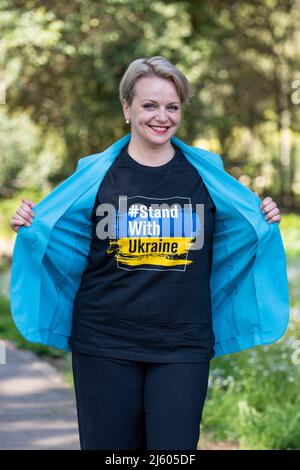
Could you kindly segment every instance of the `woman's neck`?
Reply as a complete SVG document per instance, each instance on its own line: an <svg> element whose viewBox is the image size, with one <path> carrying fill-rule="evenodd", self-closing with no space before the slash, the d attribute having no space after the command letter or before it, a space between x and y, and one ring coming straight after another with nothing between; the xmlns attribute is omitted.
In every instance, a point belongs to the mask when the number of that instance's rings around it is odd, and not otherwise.
<svg viewBox="0 0 300 470"><path fill-rule="evenodd" d="M145 144L137 143L131 138L128 145L128 152L131 157L139 163L150 166L158 166L162 165L166 163L172 159L175 153L175 149L169 140L165 144L153 146Z"/></svg>

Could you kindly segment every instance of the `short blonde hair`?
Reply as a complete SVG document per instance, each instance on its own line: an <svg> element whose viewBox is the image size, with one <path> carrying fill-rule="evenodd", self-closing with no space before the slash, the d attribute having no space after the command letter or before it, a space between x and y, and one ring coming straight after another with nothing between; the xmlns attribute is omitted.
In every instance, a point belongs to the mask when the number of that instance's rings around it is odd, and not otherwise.
<svg viewBox="0 0 300 470"><path fill-rule="evenodd" d="M143 77L158 77L167 79L173 81L177 90L178 95L182 104L189 103L190 99L193 95L192 85L189 82L185 75L178 69L167 59L161 56L155 56L148 58L139 58L130 63L121 80L119 86L119 97L122 105L124 98L130 107L134 97L134 86L139 79Z"/></svg>

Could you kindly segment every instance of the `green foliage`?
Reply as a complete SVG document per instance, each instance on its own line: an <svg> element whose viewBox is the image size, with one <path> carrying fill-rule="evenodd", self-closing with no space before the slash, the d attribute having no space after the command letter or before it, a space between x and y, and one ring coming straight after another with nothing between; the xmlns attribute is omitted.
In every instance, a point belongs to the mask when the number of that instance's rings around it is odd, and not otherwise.
<svg viewBox="0 0 300 470"><path fill-rule="evenodd" d="M263 1L258 2L234 0L228 8L227 2L159 1L105 0L99 3L87 0L66 3L55 0L51 2L5 0L0 7L1 48L0 65L3 71L0 79L7 84L6 102L2 109L9 122L0 119L0 174L1 192L5 197L28 182L44 189L61 181L73 171L79 158L103 150L127 131L118 94L119 82L129 63L136 58L162 54L186 74L194 89L194 98L183 116L178 135L191 144L198 138L204 139L209 149L223 153L226 169L236 177L254 181L251 185L261 194L267 191L283 205L296 207L300 197L300 187L296 157L299 140L299 108L291 100L295 64L299 62L299 50L296 46L300 9L296 2ZM291 157L289 162L283 162L280 156L283 110L290 115ZM209 142L215 142L216 149L212 148Z"/></svg>
<svg viewBox="0 0 300 470"><path fill-rule="evenodd" d="M285 249L287 256L293 257L294 256L300 256L300 215L292 213L283 216L280 225L280 229Z"/></svg>

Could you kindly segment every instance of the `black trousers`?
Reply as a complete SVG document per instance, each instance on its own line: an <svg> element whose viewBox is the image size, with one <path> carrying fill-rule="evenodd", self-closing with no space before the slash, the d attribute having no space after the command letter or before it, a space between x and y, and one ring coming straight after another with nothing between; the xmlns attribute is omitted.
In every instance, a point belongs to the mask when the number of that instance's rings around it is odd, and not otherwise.
<svg viewBox="0 0 300 470"><path fill-rule="evenodd" d="M208 386L209 370L210 363L152 363L95 356L72 350L72 363L81 450L196 450L200 434L200 423Z"/></svg>

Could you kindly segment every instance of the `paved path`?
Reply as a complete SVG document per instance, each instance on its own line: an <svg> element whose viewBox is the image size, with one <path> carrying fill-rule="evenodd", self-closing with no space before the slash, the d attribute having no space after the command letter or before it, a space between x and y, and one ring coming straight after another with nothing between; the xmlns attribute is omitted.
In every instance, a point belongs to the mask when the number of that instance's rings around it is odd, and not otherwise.
<svg viewBox="0 0 300 470"><path fill-rule="evenodd" d="M73 389L68 388L57 369L44 360L40 358L32 352L18 349L9 341L5 340L6 350L6 364L0 364L0 450L80 450L75 399ZM199 450L236 450L237 446L233 443L225 442L212 442L202 438Z"/></svg>
<svg viewBox="0 0 300 470"><path fill-rule="evenodd" d="M74 393L73 389L68 388L58 371L44 360L37 357L34 353L17 349L11 342L5 340L6 350L6 364L0 365L0 449L45 450L63 450L80 449L79 441L76 409Z"/></svg>

